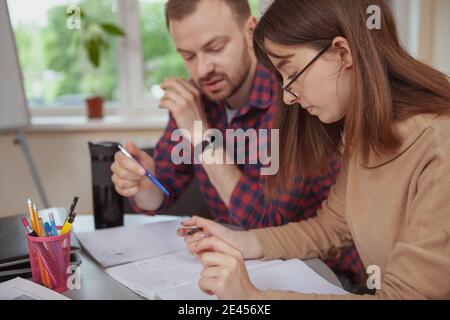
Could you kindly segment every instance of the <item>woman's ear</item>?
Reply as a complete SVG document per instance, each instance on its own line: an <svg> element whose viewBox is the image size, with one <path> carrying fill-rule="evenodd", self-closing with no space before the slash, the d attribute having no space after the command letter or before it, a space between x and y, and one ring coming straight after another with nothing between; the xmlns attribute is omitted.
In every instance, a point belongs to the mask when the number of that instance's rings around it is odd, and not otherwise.
<svg viewBox="0 0 450 320"><path fill-rule="evenodd" d="M341 37L336 37L333 41L332 46L333 50L335 50L338 54L341 61L342 68L348 69L349 68L353 67L353 62L352 53L348 42L345 38Z"/></svg>

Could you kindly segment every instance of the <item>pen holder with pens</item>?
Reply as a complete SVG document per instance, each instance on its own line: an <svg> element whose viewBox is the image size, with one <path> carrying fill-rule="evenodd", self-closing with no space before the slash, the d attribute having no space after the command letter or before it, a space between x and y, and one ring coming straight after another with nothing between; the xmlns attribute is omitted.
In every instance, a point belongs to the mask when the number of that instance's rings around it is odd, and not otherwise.
<svg viewBox="0 0 450 320"><path fill-rule="evenodd" d="M49 237L35 237L27 235L29 250L30 264L31 262L32 278L33 282L42 285L59 293L67 291L67 279L69 275L67 271L70 264L70 247L71 249L70 238L71 232L57 236Z"/></svg>

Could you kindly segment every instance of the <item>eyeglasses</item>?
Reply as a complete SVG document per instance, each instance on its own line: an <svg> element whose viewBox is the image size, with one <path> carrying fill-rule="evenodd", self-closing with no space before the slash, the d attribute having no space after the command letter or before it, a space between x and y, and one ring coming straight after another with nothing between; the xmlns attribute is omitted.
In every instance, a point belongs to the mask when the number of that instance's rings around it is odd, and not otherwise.
<svg viewBox="0 0 450 320"><path fill-rule="evenodd" d="M332 45L330 44L321 50L303 69L296 74L295 75L286 85L282 86L282 90L286 91L287 92L297 99L300 97L290 89L291 85L307 70L310 66L324 54Z"/></svg>

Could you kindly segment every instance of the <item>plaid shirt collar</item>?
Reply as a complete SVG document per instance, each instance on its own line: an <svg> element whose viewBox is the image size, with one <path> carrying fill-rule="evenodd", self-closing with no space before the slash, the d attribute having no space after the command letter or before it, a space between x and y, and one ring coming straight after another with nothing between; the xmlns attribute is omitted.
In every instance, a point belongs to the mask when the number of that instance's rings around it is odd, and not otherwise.
<svg viewBox="0 0 450 320"><path fill-rule="evenodd" d="M276 92L273 90L275 82L275 79L272 73L263 67L262 65L258 64L256 69L251 92L245 105L242 109L240 109L239 115L244 115L248 113L252 108L260 109L264 110L271 106L276 95Z"/></svg>
<svg viewBox="0 0 450 320"><path fill-rule="evenodd" d="M246 106L251 107L262 109L267 109L271 105L274 98L276 94L272 88L274 87L275 81L273 74L262 66L263 65L257 64L256 70L251 92L247 102ZM266 88L269 88L270 93L269 95Z"/></svg>
<svg viewBox="0 0 450 320"><path fill-rule="evenodd" d="M262 66L263 65L258 64L256 68L251 91L249 96L244 106L241 108L236 116L243 116L250 112L253 109L264 110L270 107L273 103L277 93L275 88L277 87L276 81L274 75L269 71ZM207 105L212 106L217 106L221 109L225 110L225 102L216 102L209 100L210 101L205 101ZM208 108L211 112L213 111ZM215 109L214 107L211 109Z"/></svg>

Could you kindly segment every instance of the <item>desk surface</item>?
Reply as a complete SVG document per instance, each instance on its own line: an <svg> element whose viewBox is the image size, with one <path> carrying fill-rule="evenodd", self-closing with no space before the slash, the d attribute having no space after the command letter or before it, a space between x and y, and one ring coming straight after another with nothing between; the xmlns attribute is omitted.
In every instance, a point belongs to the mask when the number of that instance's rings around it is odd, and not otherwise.
<svg viewBox="0 0 450 320"><path fill-rule="evenodd" d="M81 290L71 290L64 293L64 295L72 299L79 300L93 300L97 299L106 300L127 300L144 299L109 276L102 267L97 264L90 256L83 252L81 254L82 261L81 268ZM342 288L342 286L339 280L328 266L318 259L304 261L309 267L333 284ZM142 215L136 215L125 215L124 224L127 226L137 224L165 221L174 219L173 217L163 216L150 217ZM78 216L74 224L74 232L86 232L94 230L94 225L93 216Z"/></svg>

